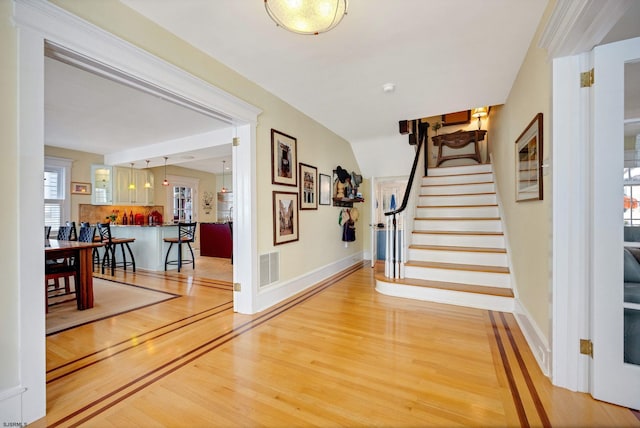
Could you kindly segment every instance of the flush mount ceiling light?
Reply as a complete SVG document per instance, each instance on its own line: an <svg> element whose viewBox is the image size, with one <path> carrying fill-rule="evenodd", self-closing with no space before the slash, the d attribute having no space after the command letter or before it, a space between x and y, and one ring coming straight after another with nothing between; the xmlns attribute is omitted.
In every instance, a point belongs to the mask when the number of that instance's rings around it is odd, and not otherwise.
<svg viewBox="0 0 640 428"><path fill-rule="evenodd" d="M310 35L315 35L326 32L336 27L347 13L347 0L264 0L265 8L269 16L277 25L297 34Z"/></svg>

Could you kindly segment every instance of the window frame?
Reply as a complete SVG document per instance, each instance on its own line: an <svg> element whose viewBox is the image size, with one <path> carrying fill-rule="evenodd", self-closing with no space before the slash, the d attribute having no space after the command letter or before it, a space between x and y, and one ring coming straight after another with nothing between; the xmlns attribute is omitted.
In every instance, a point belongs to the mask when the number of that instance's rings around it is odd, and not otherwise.
<svg viewBox="0 0 640 428"><path fill-rule="evenodd" d="M60 224L52 224L51 236L55 236L59 227L66 219L70 219L71 208L70 193L71 171L72 161L71 159L47 156L45 156L44 163L44 172L58 172L61 178L58 185L58 189L61 193L62 198L54 199L44 199L44 173L43 176L43 214L45 210L46 204L60 204ZM45 216L45 225L47 225Z"/></svg>

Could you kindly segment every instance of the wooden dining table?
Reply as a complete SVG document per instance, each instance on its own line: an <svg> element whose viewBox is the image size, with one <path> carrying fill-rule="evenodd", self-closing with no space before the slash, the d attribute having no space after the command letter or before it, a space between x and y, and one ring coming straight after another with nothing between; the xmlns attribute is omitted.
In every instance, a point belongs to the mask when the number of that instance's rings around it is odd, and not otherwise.
<svg viewBox="0 0 640 428"><path fill-rule="evenodd" d="M53 260L72 257L74 261L76 270L76 291L77 309L82 310L92 308L94 304L93 285L93 263L92 252L94 248L103 246L103 242L86 242L45 239L45 260Z"/></svg>

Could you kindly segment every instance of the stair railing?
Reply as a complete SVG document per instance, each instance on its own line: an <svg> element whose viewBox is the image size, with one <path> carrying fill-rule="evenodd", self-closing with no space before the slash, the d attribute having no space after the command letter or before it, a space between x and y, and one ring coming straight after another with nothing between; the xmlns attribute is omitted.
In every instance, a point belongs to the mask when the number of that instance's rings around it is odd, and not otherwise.
<svg viewBox="0 0 640 428"><path fill-rule="evenodd" d="M417 147L411 170L401 205L398 209L384 213L386 218L385 263L385 276L391 278L395 279L404 277L404 267L406 260L406 216L405 211L407 207L417 168L420 158L420 153L423 146L425 147L424 166L424 175L427 176L427 161L426 140L428 133L429 123L421 123L418 128Z"/></svg>

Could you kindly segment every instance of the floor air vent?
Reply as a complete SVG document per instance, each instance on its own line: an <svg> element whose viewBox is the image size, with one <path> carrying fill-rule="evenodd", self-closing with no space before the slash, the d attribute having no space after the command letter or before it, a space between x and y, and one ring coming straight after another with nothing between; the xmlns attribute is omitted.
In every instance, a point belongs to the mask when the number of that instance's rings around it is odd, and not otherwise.
<svg viewBox="0 0 640 428"><path fill-rule="evenodd" d="M265 286L279 280L279 252L274 252L272 253L264 254L260 255L260 287Z"/></svg>

